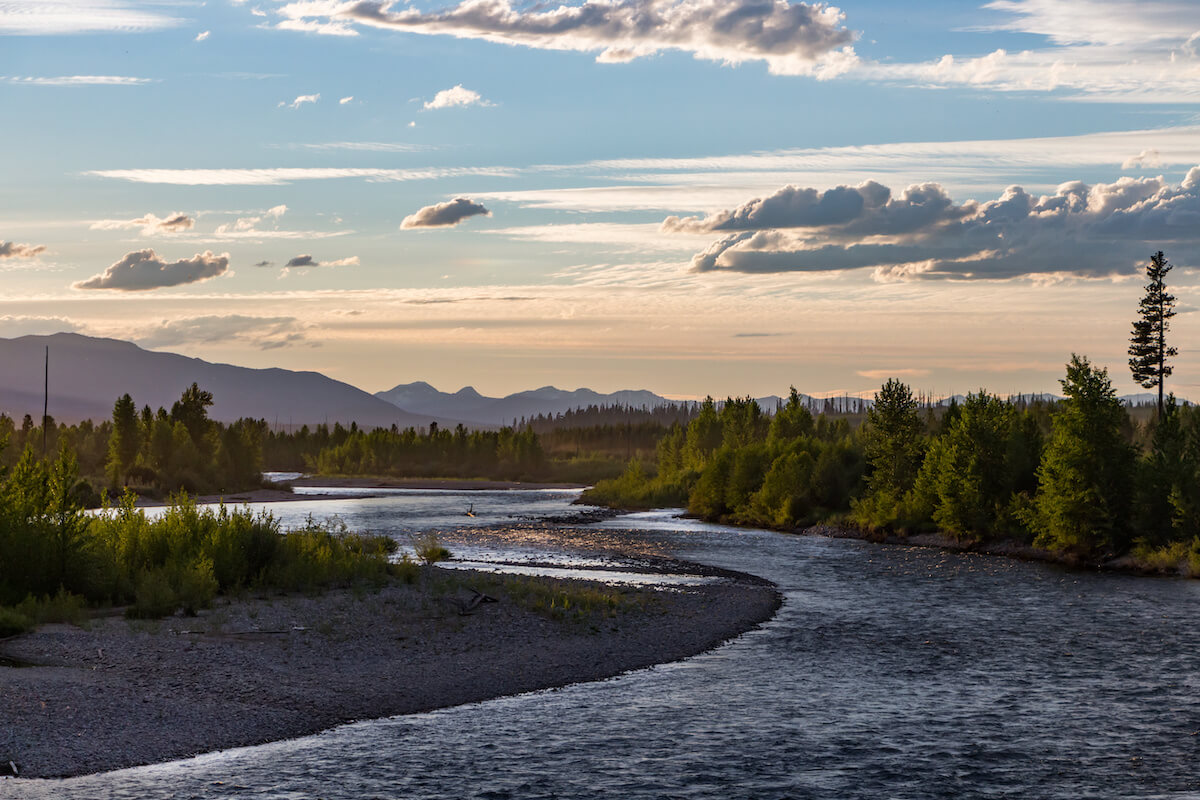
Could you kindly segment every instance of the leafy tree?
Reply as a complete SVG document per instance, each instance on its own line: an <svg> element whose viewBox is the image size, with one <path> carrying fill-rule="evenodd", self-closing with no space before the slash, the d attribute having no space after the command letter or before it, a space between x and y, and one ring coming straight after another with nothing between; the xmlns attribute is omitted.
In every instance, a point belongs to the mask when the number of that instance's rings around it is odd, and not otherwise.
<svg viewBox="0 0 1200 800"><path fill-rule="evenodd" d="M1011 433L1016 415L1014 406L982 391L968 395L946 432L929 451L917 482L927 504L932 506L931 516L941 529L959 536L990 534L1009 501L1013 488L1007 462Z"/></svg>
<svg viewBox="0 0 1200 800"><path fill-rule="evenodd" d="M1166 360L1177 355L1177 349L1166 345L1166 335L1169 329L1169 321L1174 315L1175 297L1166 291L1165 276L1172 269L1161 250L1153 255L1147 269L1148 282L1139 305L1139 319L1134 321L1129 352L1129 364L1134 380L1144 388L1158 388L1158 415L1161 420L1165 412L1164 399L1164 380L1174 372Z"/></svg>
<svg viewBox="0 0 1200 800"><path fill-rule="evenodd" d="M776 443L809 435L813 432L814 423L812 415L808 409L804 406L794 385L787 401L775 414L769 426L768 441Z"/></svg>
<svg viewBox="0 0 1200 800"><path fill-rule="evenodd" d="M173 404L170 414L171 422L183 423L197 448L204 449L205 439L209 431L210 423L207 413L207 408L213 405L213 393L198 388L198 384L194 383L182 393L181 399Z"/></svg>
<svg viewBox="0 0 1200 800"><path fill-rule="evenodd" d="M1058 551L1084 557L1121 552L1128 544L1134 453L1121 432L1128 416L1113 388L1106 369L1093 367L1085 357L1072 355L1062 387L1066 397L1053 421L1050 441L1046 447L1038 473L1040 491L1034 502L1032 526L1037 534L1036 544Z"/></svg>

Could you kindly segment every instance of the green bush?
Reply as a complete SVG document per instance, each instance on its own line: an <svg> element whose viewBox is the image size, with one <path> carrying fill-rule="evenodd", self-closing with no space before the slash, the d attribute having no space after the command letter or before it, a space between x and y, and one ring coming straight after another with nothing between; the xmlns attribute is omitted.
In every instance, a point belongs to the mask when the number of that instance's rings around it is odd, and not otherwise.
<svg viewBox="0 0 1200 800"><path fill-rule="evenodd" d="M142 575L138 583L134 603L126 612L127 617L143 619L157 619L174 614L180 605L172 585L168 571L164 568L158 568Z"/></svg>
<svg viewBox="0 0 1200 800"><path fill-rule="evenodd" d="M4 638L16 635L26 631L33 627L33 621L23 614L12 608L0 607L0 638Z"/></svg>

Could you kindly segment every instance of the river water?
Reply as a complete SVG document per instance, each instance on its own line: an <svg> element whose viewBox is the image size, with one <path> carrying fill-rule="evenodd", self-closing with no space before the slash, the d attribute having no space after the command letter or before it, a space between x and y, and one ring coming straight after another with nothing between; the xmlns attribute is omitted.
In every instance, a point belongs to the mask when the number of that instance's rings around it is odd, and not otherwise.
<svg viewBox="0 0 1200 800"><path fill-rule="evenodd" d="M49 798L690 798L1200 797L1200 582L1083 573L997 558L724 528L653 512L622 517L588 527L589 534L672 551L685 558L761 575L778 583L786 600L776 619L726 645L700 656L607 680L411 716L358 723L302 739L211 754L177 762L61 781L0 781L0 797ZM502 523L513 515L566 512L571 494L414 492L375 498L280 504L271 509L288 523L337 513L353 528L403 534L437 527L454 550L475 560L546 561L556 555L509 540L472 545L473 533L454 526ZM558 554L562 563L586 567L604 563L603 553ZM472 501L478 517L462 515Z"/></svg>

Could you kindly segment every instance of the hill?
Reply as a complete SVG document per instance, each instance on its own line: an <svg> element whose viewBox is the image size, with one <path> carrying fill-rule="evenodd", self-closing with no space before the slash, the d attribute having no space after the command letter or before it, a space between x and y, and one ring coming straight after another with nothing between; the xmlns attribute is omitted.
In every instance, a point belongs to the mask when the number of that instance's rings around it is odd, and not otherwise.
<svg viewBox="0 0 1200 800"><path fill-rule="evenodd" d="M64 333L0 340L0 410L19 421L26 413L40 421L45 350L49 346L49 412L58 422L75 422L85 419L100 420L110 418L114 401L125 392L131 394L138 406L170 407L193 382L215 395L210 417L225 422L244 417L259 418L285 425L356 422L362 427L423 427L433 421L453 425L456 421L423 413L411 413L359 389L316 372L250 368L214 363L171 353L148 351L130 342Z"/></svg>

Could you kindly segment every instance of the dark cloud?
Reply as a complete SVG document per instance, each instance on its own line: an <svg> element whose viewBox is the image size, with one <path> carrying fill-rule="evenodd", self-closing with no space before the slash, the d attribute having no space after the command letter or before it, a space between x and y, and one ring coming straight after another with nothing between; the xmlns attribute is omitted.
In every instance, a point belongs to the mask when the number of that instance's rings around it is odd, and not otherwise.
<svg viewBox="0 0 1200 800"><path fill-rule="evenodd" d="M254 263L255 267L265 268L266 267L270 267L274 266L274 262L266 260Z"/></svg>
<svg viewBox="0 0 1200 800"><path fill-rule="evenodd" d="M0 258L28 258L38 256L46 250L45 245L39 245L21 244L11 241L0 240Z"/></svg>
<svg viewBox="0 0 1200 800"><path fill-rule="evenodd" d="M302 325L294 317L261 317L234 314L230 315L212 315L165 320L136 339L147 347L162 347L193 343L218 343L237 342L251 344L265 350L278 348L296 344L313 344L306 339Z"/></svg>
<svg viewBox="0 0 1200 800"><path fill-rule="evenodd" d="M842 26L843 16L839 10L822 4L791 3L786 0L592 0L576 5L514 7L508 0L466 0L455 7L427 13L412 7L396 8L397 2L369 1L336 5L293 2L282 7L279 13L288 18L279 26L328 33L352 34L351 23L417 33L450 35L553 50L599 51L598 62L625 62L666 50L688 51L698 58L734 64L750 60L766 60L772 72L794 74L821 73L818 61L839 54L827 68L831 73L845 69L855 59L848 47L856 35Z"/></svg>
<svg viewBox="0 0 1200 800"><path fill-rule="evenodd" d="M291 258L285 265L286 268L305 267L319 266L319 263L314 260L312 256L308 254L304 254Z"/></svg>
<svg viewBox="0 0 1200 800"><path fill-rule="evenodd" d="M151 249L129 252L120 260L111 265L102 273L74 284L76 289L113 289L125 291L140 291L182 285L211 279L228 272L229 254L215 255L210 251L173 262L165 262Z"/></svg>
<svg viewBox="0 0 1200 800"><path fill-rule="evenodd" d="M1200 167L1195 167L1178 186L1160 178L1122 178L1113 183L1088 185L1078 181L1063 183L1053 195L1035 196L1014 185L993 201L956 204L939 184L912 185L894 198L888 188L875 183L819 191L788 186L768 198L757 199L735 209L701 218L667 218L662 226L668 231L732 231L692 258L692 271L724 270L751 273L840 270L873 268L878 279L997 279L1050 274L1091 277L1131 274L1156 249L1193 251L1200 242Z"/></svg>
<svg viewBox="0 0 1200 800"><path fill-rule="evenodd" d="M490 216L491 212L481 204L466 198L460 197L450 201L424 207L413 214L404 218L401 224L401 229L453 226L470 217L479 215Z"/></svg>

